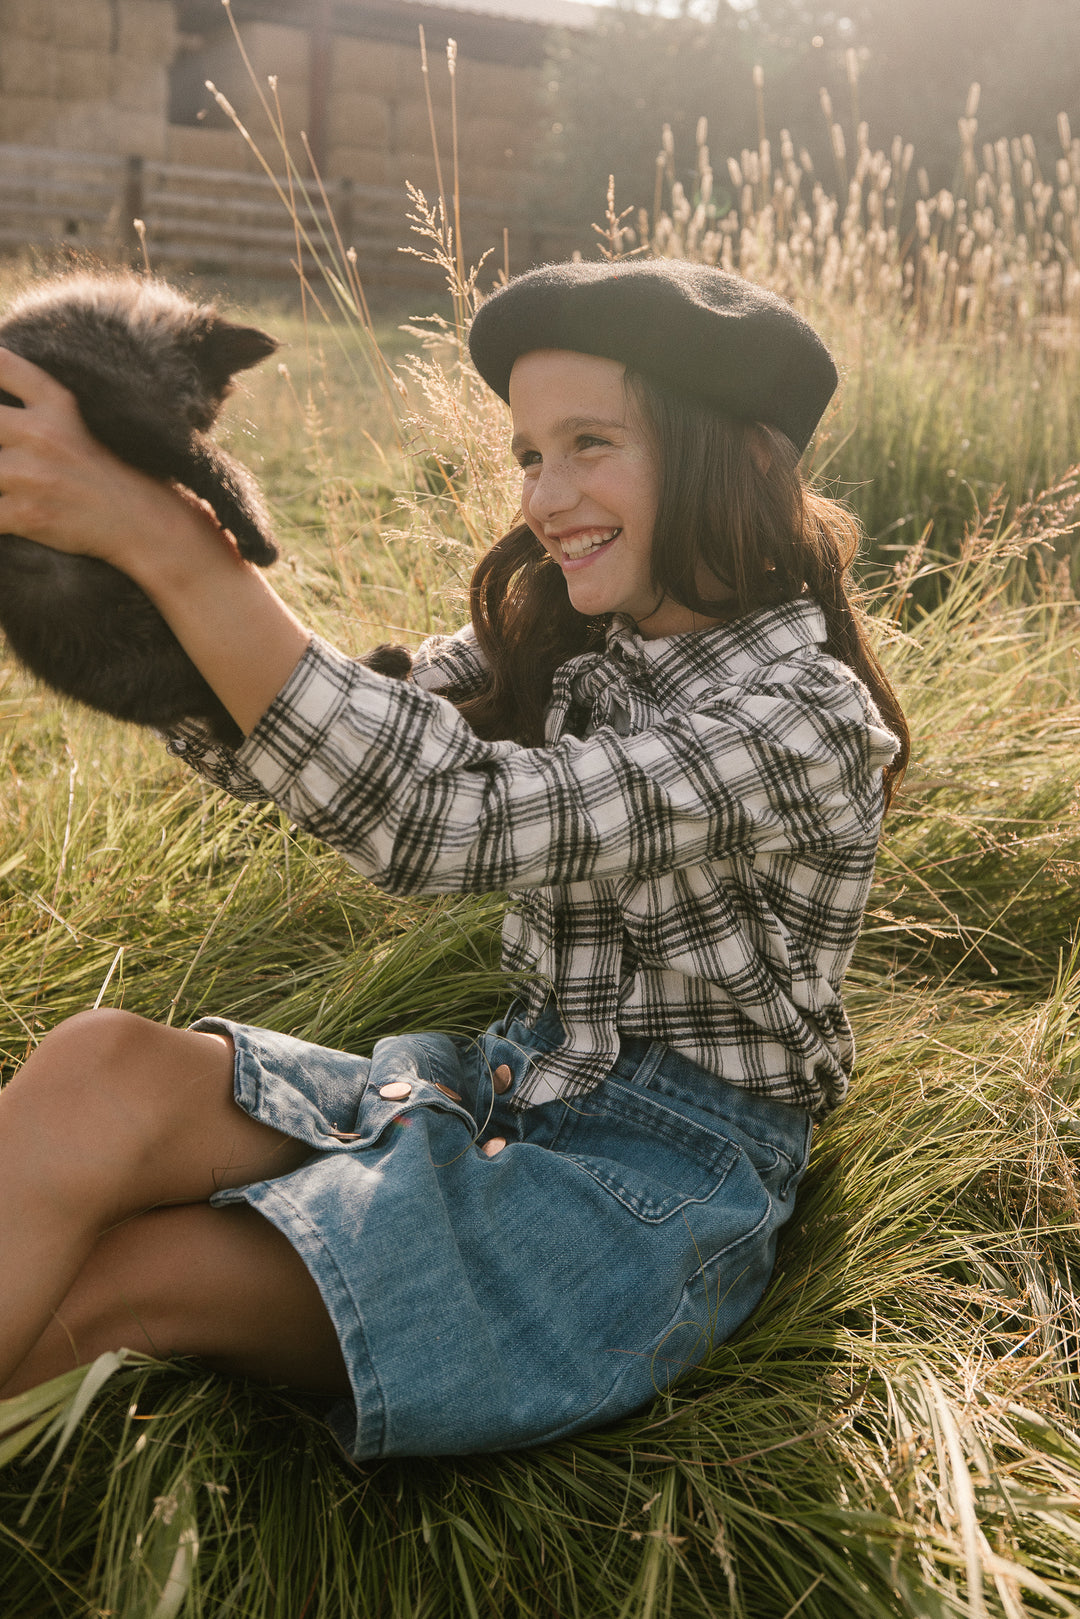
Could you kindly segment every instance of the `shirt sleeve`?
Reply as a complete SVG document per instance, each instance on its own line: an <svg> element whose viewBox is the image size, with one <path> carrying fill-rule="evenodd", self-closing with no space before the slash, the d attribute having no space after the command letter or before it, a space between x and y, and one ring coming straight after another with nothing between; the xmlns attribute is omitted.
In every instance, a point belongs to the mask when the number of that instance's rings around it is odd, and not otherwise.
<svg viewBox="0 0 1080 1619"><path fill-rule="evenodd" d="M235 750L215 739L205 721L190 718L162 732L167 751L209 782L243 801L264 801L271 797L262 783L238 758ZM471 623L452 634L435 634L424 640L413 655L412 668L408 678L422 689L437 692L453 690L457 699L480 689L487 674L488 663L480 649Z"/></svg>
<svg viewBox="0 0 1080 1619"><path fill-rule="evenodd" d="M387 680L315 640L236 758L301 827L336 848L381 887L400 894L528 888L670 869L732 854L875 840L881 812L881 770L897 748L857 681L826 658L818 675L804 671L804 690L793 689L788 675L715 698L705 706L625 738L605 727L583 741L571 736L543 749L479 740L448 701L415 685Z"/></svg>
<svg viewBox="0 0 1080 1619"><path fill-rule="evenodd" d="M458 698L474 693L482 686L489 666L479 646L472 625L468 623L452 635L433 635L422 642L413 655L411 680L422 689L438 692L452 689Z"/></svg>

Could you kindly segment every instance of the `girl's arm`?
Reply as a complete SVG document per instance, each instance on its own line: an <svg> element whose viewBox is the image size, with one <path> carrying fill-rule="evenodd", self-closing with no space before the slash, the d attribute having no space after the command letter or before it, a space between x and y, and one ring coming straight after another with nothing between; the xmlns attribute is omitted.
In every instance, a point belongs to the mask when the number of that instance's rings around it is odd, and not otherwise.
<svg viewBox="0 0 1080 1619"><path fill-rule="evenodd" d="M852 675L829 658L772 662L751 679L714 693L696 707L623 737L604 727L584 741L568 736L549 746L531 748L479 739L450 703L409 683L388 681L315 640L236 757L297 825L337 849L381 887L400 894L532 888L602 879L640 878L731 856L813 850L849 869L852 849L873 853L882 813L881 771L897 747Z"/></svg>
<svg viewBox="0 0 1080 1619"><path fill-rule="evenodd" d="M114 459L90 437L68 392L23 360L0 352L0 385L26 401L27 410L0 407L0 530L104 559L132 576L157 605L195 663L249 737L236 758L300 826L339 849L361 870L391 892L430 892L529 887L660 872L741 851L874 844L881 810L880 773L896 746L851 679L827 672L761 670L761 685L622 739L610 731L536 750L478 739L450 703L411 684L388 680L311 640L256 569L244 564L203 509Z"/></svg>
<svg viewBox="0 0 1080 1619"><path fill-rule="evenodd" d="M0 533L13 533L69 553L99 557L131 577L159 609L193 662L246 734L250 732L303 655L311 637L256 568L245 562L205 506L174 488L133 469L101 446L87 431L72 395L40 368L0 348L0 387L24 401L25 409L0 405Z"/></svg>

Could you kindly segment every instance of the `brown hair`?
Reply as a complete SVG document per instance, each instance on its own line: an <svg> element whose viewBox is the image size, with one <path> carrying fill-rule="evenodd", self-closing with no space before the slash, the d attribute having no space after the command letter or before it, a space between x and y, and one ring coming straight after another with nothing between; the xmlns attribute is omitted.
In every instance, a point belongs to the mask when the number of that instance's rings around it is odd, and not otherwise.
<svg viewBox="0 0 1080 1619"><path fill-rule="evenodd" d="M900 739L900 752L883 774L888 803L909 761L909 731L896 694L862 631L847 576L862 534L857 521L842 505L810 490L802 478L794 445L778 428L724 417L710 407L664 389L650 379L628 371L627 386L658 451L659 485L651 569L658 592L709 618L729 620L809 594L822 607L827 628L826 650L850 667L868 687L888 728ZM498 541L475 567L470 594L472 622L491 671L484 688L460 701L460 710L478 735L536 745L542 742L544 714L556 669L573 655L603 645L604 623L583 618L571 606L561 571L523 522ZM698 586L703 569L732 593L722 601L710 600Z"/></svg>

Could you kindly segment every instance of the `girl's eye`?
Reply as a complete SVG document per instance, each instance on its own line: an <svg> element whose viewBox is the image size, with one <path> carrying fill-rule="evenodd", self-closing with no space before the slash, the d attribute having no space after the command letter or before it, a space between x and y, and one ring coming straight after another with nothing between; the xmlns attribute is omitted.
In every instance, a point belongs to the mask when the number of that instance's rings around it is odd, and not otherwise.
<svg viewBox="0 0 1080 1619"><path fill-rule="evenodd" d="M611 441L596 434L580 434L573 441L574 452L596 448L611 448ZM518 466L524 471L537 468L543 463L540 452L533 450L523 450L517 453Z"/></svg>

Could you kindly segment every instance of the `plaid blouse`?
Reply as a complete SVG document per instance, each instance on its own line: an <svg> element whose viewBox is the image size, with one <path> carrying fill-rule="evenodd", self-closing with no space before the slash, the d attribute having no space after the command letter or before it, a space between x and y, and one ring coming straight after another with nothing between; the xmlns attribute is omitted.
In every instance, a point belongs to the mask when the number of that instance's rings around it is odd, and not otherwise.
<svg viewBox="0 0 1080 1619"><path fill-rule="evenodd" d="M662 1041L727 1081L824 1114L843 1100L854 1048L840 992L868 896L883 808L882 770L898 747L854 673L822 650L826 627L818 605L806 598L704 631L645 641L625 618L615 617L604 650L572 657L556 674L542 748L479 740L440 690L476 688L485 672L471 629L424 643L409 682L387 680L316 639L256 728L235 753L210 743L195 724L173 733L169 748L237 797L271 797L304 829L333 846L380 887L398 894L507 890L512 895L503 931L503 965L527 980L517 1012L530 1025L553 994L565 1033L564 1042L536 1063L521 1103L579 1094L610 1070L623 1035Z"/></svg>

